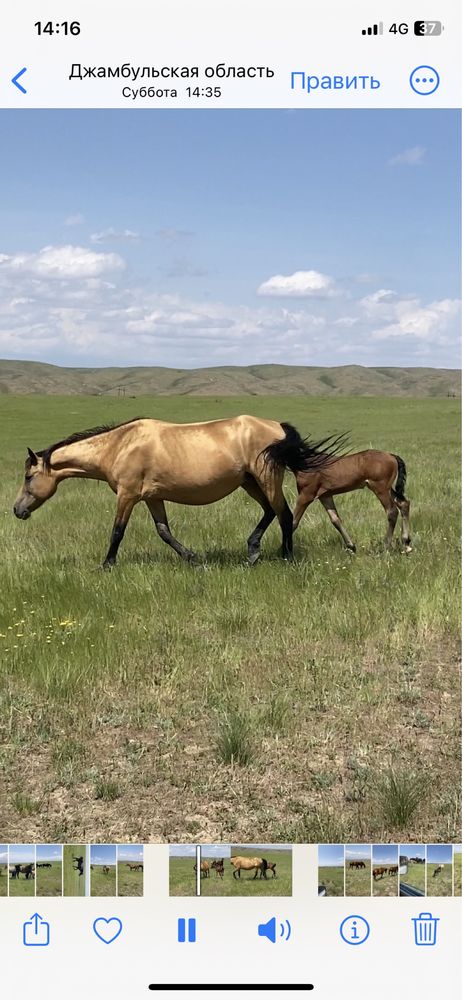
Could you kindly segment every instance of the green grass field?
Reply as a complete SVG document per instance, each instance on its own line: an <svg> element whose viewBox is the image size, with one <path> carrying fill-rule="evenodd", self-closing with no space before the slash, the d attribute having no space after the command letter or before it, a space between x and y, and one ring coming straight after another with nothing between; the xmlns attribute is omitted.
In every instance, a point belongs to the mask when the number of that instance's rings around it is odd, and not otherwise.
<svg viewBox="0 0 462 1000"><path fill-rule="evenodd" d="M63 850L63 895L67 897L85 896L85 845L64 845ZM76 863L73 859L83 855L84 859L83 875L80 875L76 867Z"/></svg>
<svg viewBox="0 0 462 1000"><path fill-rule="evenodd" d="M436 876L432 876L437 865L430 863L427 867L427 897L453 896L452 879L452 865L445 864L444 869Z"/></svg>
<svg viewBox="0 0 462 1000"><path fill-rule="evenodd" d="M372 881L372 895L382 897L397 897L399 893L398 875L391 875L387 874L382 877Z"/></svg>
<svg viewBox="0 0 462 1000"><path fill-rule="evenodd" d="M453 857L454 875L454 895L458 896L462 896L462 851L455 848Z"/></svg>
<svg viewBox="0 0 462 1000"><path fill-rule="evenodd" d="M235 841L400 841L448 841L458 836L458 635L459 509L458 402L451 399L411 399L262 397L121 399L0 396L0 541L2 545L0 635L0 764L3 776L0 799L4 835L11 841L63 842L81 838L83 828L89 840ZM261 513L242 491L207 509L170 506L169 517L176 536L200 554L199 566L185 565L159 540L146 510L135 509L113 573L97 572L108 545L115 499L106 485L75 480L61 485L56 496L24 524L10 512L22 478L27 444L38 450L75 429L145 415L185 422L247 412L293 422L304 434L349 431L354 450L373 445L400 453L407 462L414 551L410 557L381 551L386 519L377 501L366 491L339 499L338 508L359 549L355 558L346 553L320 505L310 508L295 537L296 564L287 566L279 557L280 531L273 524L264 538L260 565L247 567L245 540ZM286 492L291 503L295 496L293 477L286 477Z"/></svg>
<svg viewBox="0 0 462 1000"><path fill-rule="evenodd" d="M50 868L36 868L36 895L43 897L62 897L62 864L58 861L53 861Z"/></svg>
<svg viewBox="0 0 462 1000"><path fill-rule="evenodd" d="M425 892L425 874L426 864L408 864L408 870L406 875L400 875L400 881L419 889Z"/></svg>
<svg viewBox="0 0 462 1000"><path fill-rule="evenodd" d="M232 866L228 857L224 862L224 878L219 877L214 870L210 872L210 877L201 879L201 896L237 896L242 897L265 896L292 896L292 851L277 851L272 848L266 852L261 849L256 851L238 846L232 846L232 856L255 857L265 857L268 861L276 862L276 878L269 872L266 879L260 877L259 873L254 880L255 871L241 871L240 877L234 879Z"/></svg>
<svg viewBox="0 0 462 1000"><path fill-rule="evenodd" d="M7 896L8 892L8 881L9 877L8 872L8 864L3 862L0 865L0 897ZM0 853L6 856L6 845L0 845Z"/></svg>
<svg viewBox="0 0 462 1000"><path fill-rule="evenodd" d="M348 858L345 863L345 897L364 896L371 896L371 865L370 860L365 860L366 865L365 869L350 869Z"/></svg>
<svg viewBox="0 0 462 1000"><path fill-rule="evenodd" d="M118 862L117 868L118 876L118 896L140 897L143 896L143 871L130 871L125 862Z"/></svg>
<svg viewBox="0 0 462 1000"><path fill-rule="evenodd" d="M344 870L343 866L318 866L318 883L325 885L327 892L327 896L344 896Z"/></svg>
<svg viewBox="0 0 462 1000"><path fill-rule="evenodd" d="M93 865L90 876L90 895L96 897L108 896L115 897L117 894L117 873L115 865L107 865L109 872L105 874L103 871L103 865Z"/></svg>
<svg viewBox="0 0 462 1000"><path fill-rule="evenodd" d="M174 856L169 858L169 892L170 896L192 896L196 895L196 876L194 870L195 858L191 857L178 857Z"/></svg>

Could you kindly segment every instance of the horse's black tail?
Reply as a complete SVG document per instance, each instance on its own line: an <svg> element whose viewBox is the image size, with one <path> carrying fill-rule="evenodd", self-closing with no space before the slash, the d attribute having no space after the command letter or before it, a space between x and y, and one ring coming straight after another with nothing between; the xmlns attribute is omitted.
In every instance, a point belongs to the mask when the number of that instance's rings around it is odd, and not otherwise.
<svg viewBox="0 0 462 1000"><path fill-rule="evenodd" d="M268 445L261 453L265 462L275 468L283 469L288 468L294 473L315 471L321 469L338 456L340 449L344 448L347 442L345 435L336 436L332 435L321 440L312 443L308 437L303 439L297 429L289 423L281 422L281 426L285 433L285 437Z"/></svg>
<svg viewBox="0 0 462 1000"><path fill-rule="evenodd" d="M406 499L404 492L407 476L406 466L404 460L398 455L394 454L393 457L396 459L398 467L398 471L395 485L392 491L397 500L402 501Z"/></svg>

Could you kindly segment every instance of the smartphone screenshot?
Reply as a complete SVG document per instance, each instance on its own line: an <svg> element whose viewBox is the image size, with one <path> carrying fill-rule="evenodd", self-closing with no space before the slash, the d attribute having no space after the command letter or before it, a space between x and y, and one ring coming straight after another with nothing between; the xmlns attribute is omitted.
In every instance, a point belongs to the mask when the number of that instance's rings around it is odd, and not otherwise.
<svg viewBox="0 0 462 1000"><path fill-rule="evenodd" d="M0 939L2 995L11 1000L139 1000L174 990L181 999L206 991L308 992L321 1000L455 1000L461 990L462 874L460 680L461 17L457 3L310 3L305 0L131 0L26 0L0 13Z"/></svg>

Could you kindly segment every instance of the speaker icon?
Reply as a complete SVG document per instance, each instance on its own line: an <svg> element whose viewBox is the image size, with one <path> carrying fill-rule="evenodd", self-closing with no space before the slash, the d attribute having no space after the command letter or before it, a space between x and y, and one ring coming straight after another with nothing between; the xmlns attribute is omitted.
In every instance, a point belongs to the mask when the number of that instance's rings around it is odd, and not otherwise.
<svg viewBox="0 0 462 1000"><path fill-rule="evenodd" d="M287 919L283 922L277 921L276 917L272 917L265 923L258 924L258 936L265 937L274 944L276 941L277 937L281 938L286 941L288 941L291 935L291 924Z"/></svg>

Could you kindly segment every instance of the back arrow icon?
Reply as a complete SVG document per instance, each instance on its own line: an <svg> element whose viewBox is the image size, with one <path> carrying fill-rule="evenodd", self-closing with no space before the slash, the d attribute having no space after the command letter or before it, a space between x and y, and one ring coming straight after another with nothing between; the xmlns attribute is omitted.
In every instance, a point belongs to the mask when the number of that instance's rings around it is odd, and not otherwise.
<svg viewBox="0 0 462 1000"><path fill-rule="evenodd" d="M25 88L18 82L19 78L28 70L25 66L24 68L19 71L12 79L11 81L22 93L26 94L27 92Z"/></svg>

